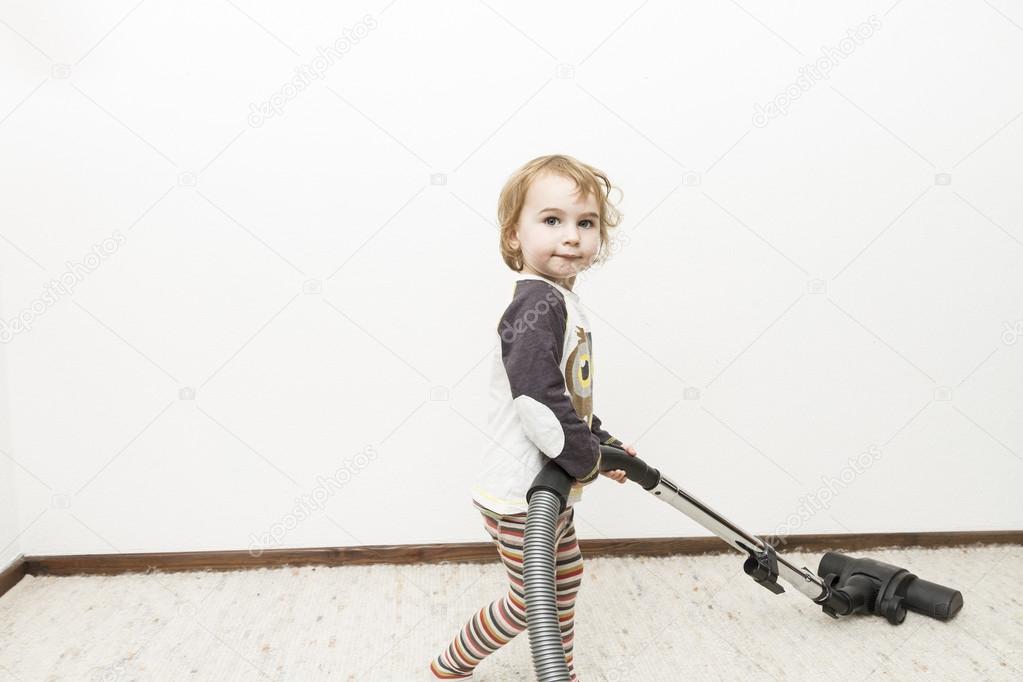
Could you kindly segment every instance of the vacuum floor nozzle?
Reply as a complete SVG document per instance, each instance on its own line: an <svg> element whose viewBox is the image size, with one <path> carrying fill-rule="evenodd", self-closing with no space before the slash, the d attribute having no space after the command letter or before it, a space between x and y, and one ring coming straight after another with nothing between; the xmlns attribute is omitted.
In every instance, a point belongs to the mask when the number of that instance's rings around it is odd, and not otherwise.
<svg viewBox="0 0 1023 682"><path fill-rule="evenodd" d="M900 624L909 610L941 620L948 620L955 616L963 606L963 598L958 590L921 579L906 569L869 558L856 558L836 552L828 552L821 558L817 572L830 591L819 600L825 613L834 617L860 612L882 616L893 624Z"/></svg>

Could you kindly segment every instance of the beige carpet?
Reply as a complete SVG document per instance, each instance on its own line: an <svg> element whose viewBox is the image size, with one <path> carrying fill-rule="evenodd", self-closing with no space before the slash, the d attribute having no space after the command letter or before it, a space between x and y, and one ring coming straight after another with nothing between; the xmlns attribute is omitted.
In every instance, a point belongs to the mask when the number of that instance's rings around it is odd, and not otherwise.
<svg viewBox="0 0 1023 682"><path fill-rule="evenodd" d="M432 680L426 666L470 615L505 590L503 570L495 563L330 568L318 567L97 577L27 577L0 600L0 681L259 680ZM582 681L669 680L859 680L868 679L1023 680L1023 546L989 546L931 550L916 548L856 553L909 568L923 578L962 590L965 609L947 624L911 612L898 628L877 617L828 618L810 600L791 590L776 597L741 573L742 557L736 553L696 557L605 559L588 557L577 609L576 666ZM526 632L482 663L475 676L480 681L533 680ZM815 570L818 554L785 553L786 558Z"/></svg>

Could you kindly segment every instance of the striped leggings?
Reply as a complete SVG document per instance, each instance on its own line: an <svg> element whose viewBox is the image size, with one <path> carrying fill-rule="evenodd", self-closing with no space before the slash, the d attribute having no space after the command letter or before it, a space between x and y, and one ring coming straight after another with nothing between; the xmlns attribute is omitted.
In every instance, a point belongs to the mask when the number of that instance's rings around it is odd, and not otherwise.
<svg viewBox="0 0 1023 682"><path fill-rule="evenodd" d="M496 546L509 578L509 592L473 615L446 649L430 663L430 669L435 677L441 679L471 679L473 670L488 656L527 628L526 608L522 575L522 555L525 514L499 515L474 504L483 516L486 529ZM577 682L573 664L574 607L583 572L583 563L574 528L574 507L569 507L559 516L555 535L557 547L556 572L556 593L562 640L568 668L573 682Z"/></svg>

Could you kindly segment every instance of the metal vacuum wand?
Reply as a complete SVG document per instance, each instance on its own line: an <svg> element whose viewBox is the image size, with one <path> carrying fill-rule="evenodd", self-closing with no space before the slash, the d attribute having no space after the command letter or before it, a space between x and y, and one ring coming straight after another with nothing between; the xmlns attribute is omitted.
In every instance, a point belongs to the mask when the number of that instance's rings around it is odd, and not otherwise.
<svg viewBox="0 0 1023 682"><path fill-rule="evenodd" d="M624 470L629 478L651 494L678 509L736 549L747 554L743 569L757 583L776 594L786 591L778 581L780 577L821 607L825 614L835 618L856 613L872 614L885 617L892 625L902 624L908 609L940 620L950 620L963 606L962 594L957 590L920 579L906 569L868 558L856 558L836 552L827 552L821 559L815 576L807 567L798 568L778 554L773 546L742 530L640 459L615 446L601 445L601 470ZM553 461L544 466L558 466Z"/></svg>

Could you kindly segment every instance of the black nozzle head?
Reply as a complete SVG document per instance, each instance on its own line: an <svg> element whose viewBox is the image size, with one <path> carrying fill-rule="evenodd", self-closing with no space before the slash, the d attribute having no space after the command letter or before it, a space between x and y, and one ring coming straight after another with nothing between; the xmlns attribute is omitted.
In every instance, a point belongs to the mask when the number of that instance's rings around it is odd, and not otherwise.
<svg viewBox="0 0 1023 682"><path fill-rule="evenodd" d="M961 610L964 604L962 594L957 590L917 578L908 585L905 599L910 609L939 620L950 620Z"/></svg>
<svg viewBox="0 0 1023 682"><path fill-rule="evenodd" d="M862 611L885 617L892 624L901 624L908 609L940 620L950 620L963 607L963 598L958 590L920 579L906 569L869 558L856 558L836 552L828 552L821 558L817 572L820 577L830 580L831 589L842 594L836 596L836 600L844 594L849 607L848 613Z"/></svg>

